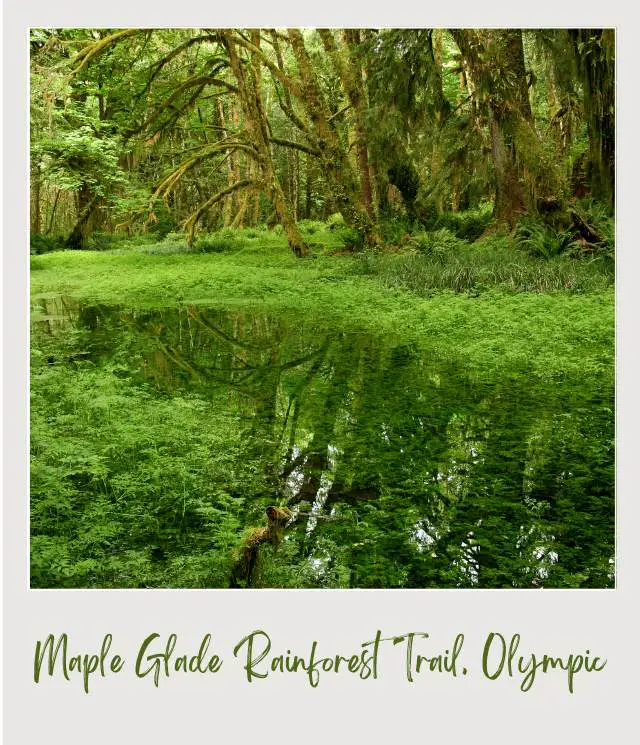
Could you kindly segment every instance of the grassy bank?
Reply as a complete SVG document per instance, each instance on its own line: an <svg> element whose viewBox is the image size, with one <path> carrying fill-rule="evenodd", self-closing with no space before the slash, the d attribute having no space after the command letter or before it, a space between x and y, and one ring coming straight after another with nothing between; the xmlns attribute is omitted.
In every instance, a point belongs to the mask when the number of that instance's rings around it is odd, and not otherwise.
<svg viewBox="0 0 640 745"><path fill-rule="evenodd" d="M502 244L495 259L487 247L481 248L463 264L464 255L459 253L450 259L413 253L348 256L328 254L339 247L317 244L315 257L296 261L278 235L256 236L234 241L233 248L214 253L187 252L182 244L170 241L134 249L97 252L57 252L32 258L31 295L64 294L85 302L143 307L189 304L203 304L229 308L248 307L268 312L318 318L329 326L355 328L428 341L430 345L451 349L468 358L470 366L489 370L498 365L525 363L536 374L552 377L560 373L612 374L613 353L614 296L611 279L600 266L563 259L552 262L524 257L512 250L511 264L504 264L508 247ZM518 282L533 289L535 275L547 292L520 291ZM558 277L554 284L539 279ZM502 274L495 274L500 263Z"/></svg>

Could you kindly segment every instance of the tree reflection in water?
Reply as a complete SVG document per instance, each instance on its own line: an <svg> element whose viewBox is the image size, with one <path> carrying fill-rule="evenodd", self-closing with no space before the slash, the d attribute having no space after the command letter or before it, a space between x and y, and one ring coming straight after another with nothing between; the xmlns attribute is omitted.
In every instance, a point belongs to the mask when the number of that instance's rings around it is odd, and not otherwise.
<svg viewBox="0 0 640 745"><path fill-rule="evenodd" d="M432 349L424 338L411 341L331 328L326 324L244 310L230 311L198 306L149 310L80 306L65 298L41 299L33 321L34 346L48 351L35 365L34 386L44 365L63 366L72 377L91 365L92 374L117 374L128 387L171 406L197 399L199 410L227 416L229 457L195 465L184 459L194 490L179 497L179 507L158 510L145 530L117 531L108 551L151 556L156 578L162 577L162 567L202 552L227 565L233 546L206 542L213 515L234 514L237 545L248 528L262 524L265 508L275 504L293 509L284 542L276 552L266 547L253 586L322 587L605 587L614 584L610 563L614 548L613 393L585 380L550 384L536 379L526 367L508 368L490 380L470 369L454 350ZM74 514L52 525L39 519L40 486L37 477L32 492L33 534L62 540L78 516L90 519L92 486L74 484ZM133 494L119 498L111 519L118 523L131 511L153 512L153 497ZM105 494L137 463L117 456L117 442L106 458ZM193 586L223 585L222 572L212 580L194 568ZM48 423L51 438L65 437L59 418ZM206 479L217 486L207 495Z"/></svg>

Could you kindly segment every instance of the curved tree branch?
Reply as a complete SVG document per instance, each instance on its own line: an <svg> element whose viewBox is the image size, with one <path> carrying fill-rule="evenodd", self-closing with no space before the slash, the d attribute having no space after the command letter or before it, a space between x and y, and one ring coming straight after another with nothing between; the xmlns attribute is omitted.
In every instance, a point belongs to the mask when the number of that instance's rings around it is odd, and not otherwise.
<svg viewBox="0 0 640 745"><path fill-rule="evenodd" d="M271 143L285 147L298 150L317 157L321 155L320 151L309 146L282 138L272 137L270 139Z"/></svg>
<svg viewBox="0 0 640 745"><path fill-rule="evenodd" d="M70 73L73 77L86 67L93 59L101 54L107 49L124 39L135 35L152 33L153 29L123 29L86 46L77 53L74 60L77 64Z"/></svg>
<svg viewBox="0 0 640 745"><path fill-rule="evenodd" d="M195 231L195 227L199 219L214 205L226 196L242 188L254 185L256 182L251 179L243 179L227 187L216 194L209 199L194 212L184 223L184 228L189 231L188 244L191 247L193 243L193 239Z"/></svg>

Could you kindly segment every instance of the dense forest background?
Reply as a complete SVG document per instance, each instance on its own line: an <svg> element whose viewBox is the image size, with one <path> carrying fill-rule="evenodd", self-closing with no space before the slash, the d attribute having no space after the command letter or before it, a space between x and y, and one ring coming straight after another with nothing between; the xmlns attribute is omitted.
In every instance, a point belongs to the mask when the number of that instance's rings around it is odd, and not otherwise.
<svg viewBox="0 0 640 745"><path fill-rule="evenodd" d="M31 38L31 582L34 587L542 588L609 587L615 583L614 416L615 136L614 31L599 29L32 29Z"/></svg>
<svg viewBox="0 0 640 745"><path fill-rule="evenodd" d="M279 223L295 255L306 255L309 246L297 222L339 216L352 233L345 236L348 248L399 241L403 234L384 229L385 217L405 217L404 233L410 233L411 226L452 228L464 238L477 238L491 222L512 229L525 216L543 217L542 224L525 226L522 238L541 251L563 251L576 240L589 252L613 240L605 222L614 205L614 32L610 30L498 30L434 29L256 30L177 29L145 30L40 29L31 32L31 195L31 235L35 246L44 249L61 243L70 248L105 247L111 235L150 233L160 237L186 229L190 243L198 232ZM462 227L454 215L471 211Z"/></svg>

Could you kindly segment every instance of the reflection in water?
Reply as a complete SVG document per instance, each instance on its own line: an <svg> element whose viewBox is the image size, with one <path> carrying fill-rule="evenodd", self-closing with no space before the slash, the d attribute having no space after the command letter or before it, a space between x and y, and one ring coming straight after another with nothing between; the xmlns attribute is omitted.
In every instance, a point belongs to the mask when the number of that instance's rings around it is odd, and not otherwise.
<svg viewBox="0 0 640 745"><path fill-rule="evenodd" d="M109 366L117 359L118 373L136 387L177 402L188 393L234 415L241 445L233 451L235 479L224 488L243 505L240 529L259 524L267 504L287 505L293 513L282 550L271 560L298 572L304 586L395 587L479 587L608 586L613 583L609 560L613 553L613 394L585 381L550 385L529 375L528 369L508 369L490 380L471 374L454 350L446 358L421 343L328 328L325 324L246 311L226 311L196 306L149 311L78 305L63 298L42 298L33 311L33 342L56 335L72 328L76 336L48 359L48 364ZM159 532L156 549L166 555Z"/></svg>

